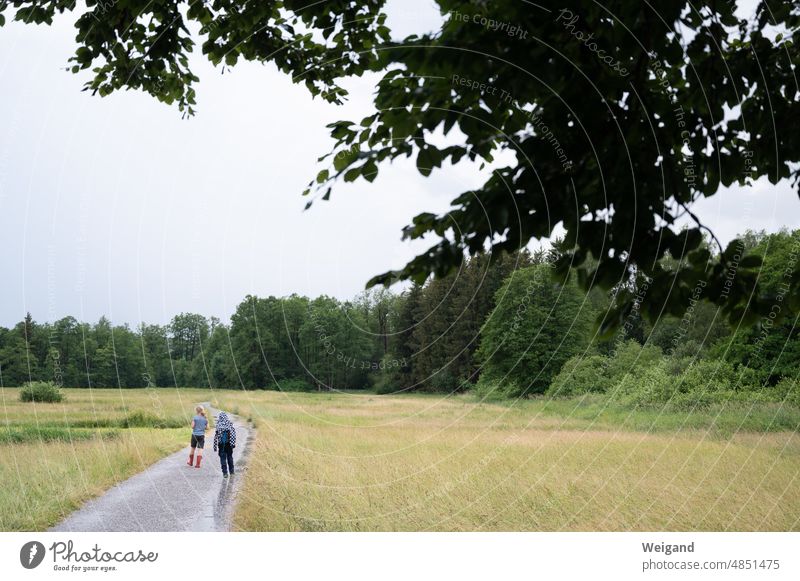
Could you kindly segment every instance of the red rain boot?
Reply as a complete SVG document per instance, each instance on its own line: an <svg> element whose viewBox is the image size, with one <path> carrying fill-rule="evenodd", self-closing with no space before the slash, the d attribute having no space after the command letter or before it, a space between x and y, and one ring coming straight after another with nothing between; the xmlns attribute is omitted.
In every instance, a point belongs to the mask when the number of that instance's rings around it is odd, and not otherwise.
<svg viewBox="0 0 800 581"><path fill-rule="evenodd" d="M193 465L194 461L194 451L191 451L189 455L189 459L187 463L190 467Z"/></svg>
<svg viewBox="0 0 800 581"><path fill-rule="evenodd" d="M202 457L201 455L198 455L196 460L196 464L195 466L196 468L200 468Z"/></svg>

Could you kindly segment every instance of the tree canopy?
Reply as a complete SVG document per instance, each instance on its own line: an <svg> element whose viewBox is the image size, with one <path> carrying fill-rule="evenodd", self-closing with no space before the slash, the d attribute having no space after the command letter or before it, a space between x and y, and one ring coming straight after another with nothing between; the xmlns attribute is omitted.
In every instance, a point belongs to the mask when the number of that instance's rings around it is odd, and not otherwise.
<svg viewBox="0 0 800 581"><path fill-rule="evenodd" d="M592 338L588 324L593 307L585 294L576 288L574 282L562 284L553 282L549 264L538 264L521 270L510 276L497 292L496 307L482 328L480 345L477 356L482 364L482 375L487 379L496 381L503 395L513 397L545 392L552 380L566 361L588 346Z"/></svg>
<svg viewBox="0 0 800 581"><path fill-rule="evenodd" d="M404 238L438 237L438 242L401 269L374 277L371 285L445 274L457 269L465 256L492 249L493 258L550 235L559 223L566 229L566 247L556 272L574 269L583 287L623 288L630 277L644 275L652 281L643 297L619 292L613 314L603 319L607 331L623 323L638 302L647 316L682 312L700 278L708 281L707 296L734 320L753 322L770 311L776 296L756 286L760 260L755 254L742 261L739 240L713 253L702 245L703 233L714 235L691 211L693 202L734 184L749 184L763 176L773 184L788 178L796 188L800 177L800 138L791 125L800 117L800 93L796 76L800 55L795 37L800 25L800 8L791 0L759 1L753 15L743 20L736 14L742 2L699 2L619 3L612 8L593 2L436 0L444 20L439 31L397 39L386 26L385 0L335 0L311 4L292 0L121 1L11 0L0 3L0 26L8 13L20 22L51 23L56 13L70 13L75 19L77 49L71 59L73 72L89 72L86 89L103 96L124 88L140 89L190 115L195 112L195 76L190 69L189 54L198 47L215 66L231 67L241 59L272 63L321 98L337 103L346 97L340 79L373 71L381 73L374 99L375 112L362 119L331 124L335 147L306 193L327 200L336 181L375 180L381 164L402 157L413 157L421 175L468 160L485 163L511 156L509 163L494 169L482 187L456 196L447 214L420 213L404 231ZM800 267L789 274L788 303L800 308ZM663 268L663 256L680 257L673 269Z"/></svg>

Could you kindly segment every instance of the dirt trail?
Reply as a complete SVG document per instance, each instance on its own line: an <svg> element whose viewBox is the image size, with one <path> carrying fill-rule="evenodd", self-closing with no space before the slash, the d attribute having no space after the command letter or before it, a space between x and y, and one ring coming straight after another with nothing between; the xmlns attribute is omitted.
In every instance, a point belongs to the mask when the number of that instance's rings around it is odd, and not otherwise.
<svg viewBox="0 0 800 581"><path fill-rule="evenodd" d="M230 531L234 501L238 490L252 431L242 419L229 413L237 432L237 441L234 457L237 474L226 479L222 477L218 455L213 450L213 431L208 432L203 460L200 469L187 467L188 446L156 463L146 470L122 482L99 497L90 501L50 530L55 531L97 532L106 531L152 532L161 531ZM220 411L206 406L214 416Z"/></svg>

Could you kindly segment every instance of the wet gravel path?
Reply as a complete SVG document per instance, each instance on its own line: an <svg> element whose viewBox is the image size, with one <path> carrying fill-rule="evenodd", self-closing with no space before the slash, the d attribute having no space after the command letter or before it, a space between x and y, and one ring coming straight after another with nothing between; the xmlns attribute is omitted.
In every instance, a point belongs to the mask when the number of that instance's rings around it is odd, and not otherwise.
<svg viewBox="0 0 800 581"><path fill-rule="evenodd" d="M237 431L237 445L234 451L234 458L237 474L226 479L222 478L219 457L213 450L213 430L208 432L203 460L200 469L188 467L188 429L186 447L156 463L146 470L117 485L99 497L89 501L50 531L101 532L218 531L230 530L233 508L252 431L242 419L229 413ZM206 406L210 413L216 415L219 411Z"/></svg>

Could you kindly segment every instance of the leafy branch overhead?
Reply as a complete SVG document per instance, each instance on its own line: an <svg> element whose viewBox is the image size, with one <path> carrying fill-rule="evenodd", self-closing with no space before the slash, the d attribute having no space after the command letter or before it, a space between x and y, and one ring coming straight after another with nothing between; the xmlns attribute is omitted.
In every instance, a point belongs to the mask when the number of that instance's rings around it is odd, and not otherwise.
<svg viewBox="0 0 800 581"><path fill-rule="evenodd" d="M758 259L741 260L740 241L708 250L701 242L713 233L691 212L692 203L725 187L765 178L774 184L787 178L796 189L800 175L800 138L792 126L800 116L798 81L800 8L792 1L759 1L753 15L741 20L744 3L668 1L656 4L620 3L608 7L594 2L436 0L444 21L437 32L392 41L383 11L385 0L306 2L257 0L196 2L90 1L80 10L71 2L9 1L0 8L18 21L50 24L56 13L74 12L78 49L72 58L73 72L90 71L87 89L105 96L120 88L141 89L191 115L195 109L194 77L187 56L197 46L215 66L233 66L241 59L272 63L320 97L338 104L346 95L337 82L371 70L382 73L374 99L375 112L361 120L335 122L329 127L336 145L306 193L327 200L336 181L375 180L382 163L410 156L424 177L449 164L493 161L505 150L514 161L493 171L481 188L458 195L446 215L422 213L404 230L404 238L438 237L439 241L403 269L373 278L371 285L446 274L462 263L464 255L491 250L494 257L526 246L531 240L550 236L558 223L567 231L559 272L575 269L580 284L618 290L617 310L606 325L613 329L636 307L652 316L683 311L698 280L708 281L707 294L733 319L756 319L769 313L777 300L800 308L800 279L796 262L786 274L786 295L770 295L757 289ZM647 293L626 284L634 275L647 277ZM734 208L746 225L751 208ZM664 257L679 257L666 268Z"/></svg>

